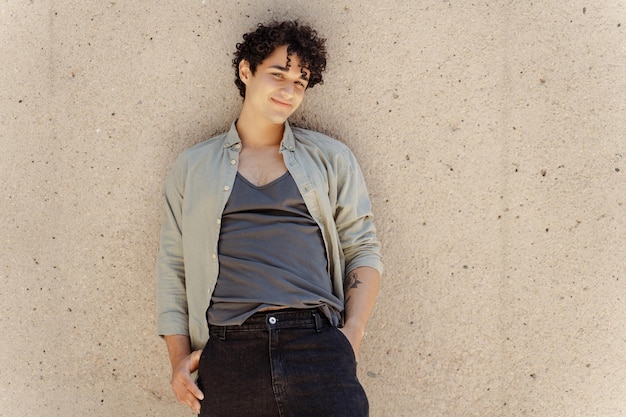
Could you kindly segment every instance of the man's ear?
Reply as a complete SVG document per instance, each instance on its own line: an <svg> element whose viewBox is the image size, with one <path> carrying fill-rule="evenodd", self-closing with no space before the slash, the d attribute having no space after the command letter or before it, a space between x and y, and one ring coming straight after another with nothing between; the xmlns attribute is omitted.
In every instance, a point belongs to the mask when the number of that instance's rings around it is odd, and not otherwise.
<svg viewBox="0 0 626 417"><path fill-rule="evenodd" d="M252 75L252 72L248 61L244 60L241 60L239 64L239 77L243 83L247 85L248 81Z"/></svg>

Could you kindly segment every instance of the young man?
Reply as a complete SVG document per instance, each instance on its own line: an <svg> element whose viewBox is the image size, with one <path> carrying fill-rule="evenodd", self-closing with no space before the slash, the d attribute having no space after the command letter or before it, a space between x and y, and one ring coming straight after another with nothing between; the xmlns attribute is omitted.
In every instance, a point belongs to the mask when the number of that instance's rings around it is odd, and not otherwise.
<svg viewBox="0 0 626 417"><path fill-rule="evenodd" d="M165 338L173 371L171 383L177 399L202 416L296 416L368 416L368 401L356 375L356 357L377 294L382 264L366 187L359 168L350 150L339 142L315 132L291 127L286 119L298 108L307 89L321 82L326 63L325 43L312 28L295 22L273 22L245 35L235 54L236 83L244 100L240 115L227 132L186 150L177 160L164 185L165 205L158 261L157 298L159 334ZM198 370L197 385L190 375Z"/></svg>

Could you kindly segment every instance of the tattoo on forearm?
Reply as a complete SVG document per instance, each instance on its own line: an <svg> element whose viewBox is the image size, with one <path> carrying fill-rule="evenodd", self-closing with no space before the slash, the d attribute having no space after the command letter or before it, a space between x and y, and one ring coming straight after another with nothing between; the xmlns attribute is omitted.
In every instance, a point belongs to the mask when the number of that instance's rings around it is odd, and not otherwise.
<svg viewBox="0 0 626 417"><path fill-rule="evenodd" d="M358 274L355 272L351 272L346 278L344 284L344 291L346 294L346 298L344 304L347 305L351 299L351 295L349 294L349 290L358 288L358 285L363 283L358 278Z"/></svg>
<svg viewBox="0 0 626 417"><path fill-rule="evenodd" d="M345 283L345 290L346 292L351 289L355 288L359 287L357 286L363 282L358 279L358 274L355 272L351 272L347 277Z"/></svg>

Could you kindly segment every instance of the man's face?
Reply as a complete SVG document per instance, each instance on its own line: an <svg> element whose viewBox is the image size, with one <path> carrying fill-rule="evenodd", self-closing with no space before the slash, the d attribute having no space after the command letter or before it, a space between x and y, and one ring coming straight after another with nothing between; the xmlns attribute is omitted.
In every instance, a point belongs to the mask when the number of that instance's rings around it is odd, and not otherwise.
<svg viewBox="0 0 626 417"><path fill-rule="evenodd" d="M275 124L282 124L298 108L302 101L307 87L310 72L300 67L300 60L297 55L287 56L287 45L276 48L257 68L255 74L252 73L247 62L243 60L240 65L240 77L246 86L244 104L257 115Z"/></svg>

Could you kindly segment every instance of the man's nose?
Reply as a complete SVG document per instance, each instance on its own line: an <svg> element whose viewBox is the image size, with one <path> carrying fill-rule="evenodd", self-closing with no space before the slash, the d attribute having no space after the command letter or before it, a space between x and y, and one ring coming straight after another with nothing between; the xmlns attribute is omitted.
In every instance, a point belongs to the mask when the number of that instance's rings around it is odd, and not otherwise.
<svg viewBox="0 0 626 417"><path fill-rule="evenodd" d="M294 92L294 87L292 83L287 83L287 84L283 86L282 91L285 96L289 96L289 97L293 96Z"/></svg>

